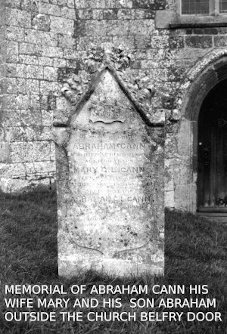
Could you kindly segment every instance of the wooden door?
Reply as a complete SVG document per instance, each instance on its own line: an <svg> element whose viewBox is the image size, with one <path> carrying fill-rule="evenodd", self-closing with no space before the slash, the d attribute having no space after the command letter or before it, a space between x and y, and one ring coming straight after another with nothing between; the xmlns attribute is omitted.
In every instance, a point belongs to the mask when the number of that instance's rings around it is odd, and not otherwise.
<svg viewBox="0 0 227 334"><path fill-rule="evenodd" d="M208 118L206 122L203 120L199 125L198 159L198 209L201 211L227 211L227 121L222 117L223 115L218 112L212 118Z"/></svg>

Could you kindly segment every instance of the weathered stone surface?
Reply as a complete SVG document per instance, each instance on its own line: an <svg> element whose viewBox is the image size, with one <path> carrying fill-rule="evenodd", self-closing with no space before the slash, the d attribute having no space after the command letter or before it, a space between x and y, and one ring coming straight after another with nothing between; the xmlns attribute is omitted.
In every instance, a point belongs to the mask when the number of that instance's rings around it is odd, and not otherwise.
<svg viewBox="0 0 227 334"><path fill-rule="evenodd" d="M109 63L123 81L135 104L146 113L148 119L153 123L166 125L166 146L165 151L166 159L174 158L176 164L166 168L166 173L172 176L166 187L168 201L166 205L183 209L185 190L192 181L193 201L187 196L189 201L196 203L196 179L197 171L193 169L194 177L193 183L190 173L196 144L195 131L189 136L183 120L190 114L191 109L196 110L198 95L205 97L212 85L225 78L225 71L221 69L216 73L212 68L218 59L223 59L222 66L226 65L226 38L225 15L203 16L192 15L188 17L181 16L177 8L176 1L168 0L149 1L145 0L56 0L50 1L46 0L34 1L5 0L0 2L0 87L1 125L4 135L1 139L3 143L7 143L12 165L17 164L18 154L14 153L23 147L29 147L31 162L35 165L43 156L37 148L37 140L42 148L50 147L51 125L56 102L57 115L54 119L59 122L66 122L73 109L87 91L89 85L109 56ZM211 68L212 76L206 76L198 84L192 96L188 93L196 80L207 68ZM182 166L183 170L180 177L171 172L174 168L178 170ZM185 204L186 207L196 208L196 205ZM47 153L42 163L46 167ZM65 91L64 98L61 94L61 88ZM53 104L51 96L55 96L56 100ZM187 100L195 100L194 104ZM10 177L8 172L6 179Z"/></svg>
<svg viewBox="0 0 227 334"><path fill-rule="evenodd" d="M43 14L39 14L35 16L32 20L32 25L34 28L35 29L45 31L49 31L50 29L50 20L49 16Z"/></svg>
<svg viewBox="0 0 227 334"><path fill-rule="evenodd" d="M8 162L9 156L9 143L7 142L0 142L0 162Z"/></svg>
<svg viewBox="0 0 227 334"><path fill-rule="evenodd" d="M57 154L59 210L59 275L64 276L70 276L91 268L111 274L118 275L141 274L147 272L154 274L163 272L163 207L164 203L163 194L163 146L157 133L136 110L119 86L112 74L107 68L101 75L94 92L86 103L72 116L69 129L65 130L56 129L56 136L58 144L61 148L62 154ZM68 172L64 172L67 164Z"/></svg>
<svg viewBox="0 0 227 334"><path fill-rule="evenodd" d="M199 48L211 48L213 44L212 36L186 36L185 40L186 46L190 47Z"/></svg>

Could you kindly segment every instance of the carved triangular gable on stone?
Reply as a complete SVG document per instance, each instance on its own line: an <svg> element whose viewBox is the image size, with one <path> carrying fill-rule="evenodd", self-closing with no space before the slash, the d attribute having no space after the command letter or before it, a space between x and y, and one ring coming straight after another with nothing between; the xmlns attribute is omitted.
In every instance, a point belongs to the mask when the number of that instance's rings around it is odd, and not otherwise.
<svg viewBox="0 0 227 334"><path fill-rule="evenodd" d="M77 106L75 114L72 115L70 122L72 126L82 122L84 124L93 123L97 127L102 127L102 124L111 126L118 123L125 123L127 119L128 125L132 120L133 116L128 114L130 109L135 114L134 118L140 117L147 125L152 125L148 115L144 112L134 99L125 86L122 81L112 69L106 66L98 75L88 91L83 97Z"/></svg>

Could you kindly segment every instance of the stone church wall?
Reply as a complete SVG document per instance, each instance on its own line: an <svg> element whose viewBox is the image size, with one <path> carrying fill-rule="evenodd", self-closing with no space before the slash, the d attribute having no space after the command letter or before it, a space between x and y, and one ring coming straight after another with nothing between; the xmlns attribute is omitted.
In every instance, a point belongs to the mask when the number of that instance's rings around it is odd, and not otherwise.
<svg viewBox="0 0 227 334"><path fill-rule="evenodd" d="M209 64L205 61L218 51L221 59L227 46L227 28L224 24L201 26L194 24L169 26L176 12L176 4L174 0L52 0L1 0L0 12L2 28L1 33L1 114L0 171L1 177L0 186L2 191L10 192L42 183L49 185L55 181L55 146L52 140L52 124L63 124L73 112L81 99L95 82L98 73L107 62L124 84L125 89L150 118L153 123L158 128L165 126L166 206L195 211L196 205L196 174L193 159L195 141L193 135L193 128L197 121L189 122L185 112L190 97L189 92L194 80L205 71L207 66L212 66L212 59ZM160 130L160 141L165 139ZM196 74L190 78L194 68Z"/></svg>

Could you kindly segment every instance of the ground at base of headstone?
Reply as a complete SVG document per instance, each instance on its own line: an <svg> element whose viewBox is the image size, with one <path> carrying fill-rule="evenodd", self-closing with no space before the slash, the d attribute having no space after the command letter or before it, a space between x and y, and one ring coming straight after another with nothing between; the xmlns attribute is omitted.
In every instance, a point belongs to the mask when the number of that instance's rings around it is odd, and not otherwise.
<svg viewBox="0 0 227 334"><path fill-rule="evenodd" d="M227 327L226 311L227 305L225 292L226 282L226 242L227 234L225 224L210 222L200 217L180 212L166 212L165 273L164 277L154 277L146 276L138 278L111 278L91 271L68 280L59 279L57 275L57 226L56 212L57 206L55 192L35 192L22 195L14 195L0 194L0 280L1 284L0 301L1 314L0 321L0 334L29 334L45 334L54 333L58 334L113 333L151 334L174 333L184 334L193 333L224 334ZM209 285L209 298L216 298L217 304L215 311L222 313L222 322L209 321L195 321L189 322L184 320L156 322L148 321L98 321L92 322L86 321L78 322L74 321L62 322L58 316L55 322L5 321L4 316L6 309L4 302L3 288L5 284L14 284L23 285L27 284L50 285L63 285L66 292L65 298L73 297L69 287L74 284L87 285L88 289L82 297L87 297L91 286L100 284L117 286L118 285L146 285L150 286L157 285ZM129 300L132 296L115 294L115 298L121 297L123 302L121 312L129 310ZM151 299L156 296L150 292L147 296ZM166 294L159 297L167 298ZM69 307L68 312L73 311ZM190 311L196 311L193 307ZM188 297L186 295L177 297ZM24 294L19 297L26 297ZM87 312L92 311L91 307Z"/></svg>

